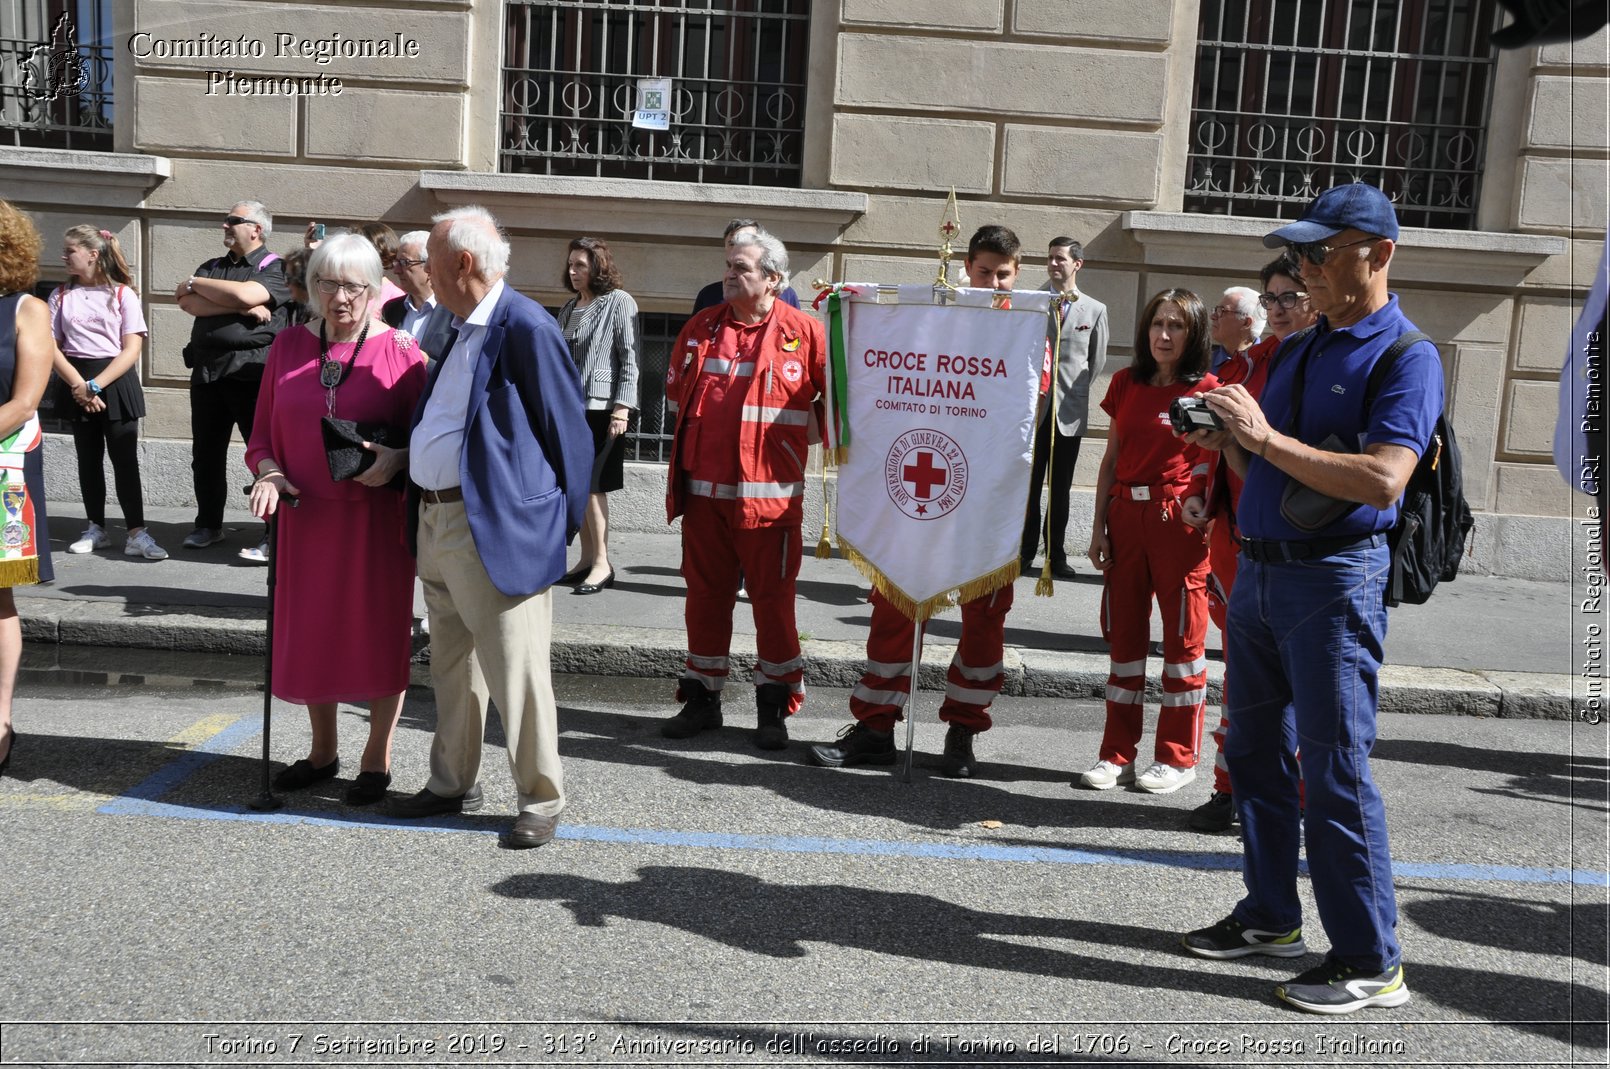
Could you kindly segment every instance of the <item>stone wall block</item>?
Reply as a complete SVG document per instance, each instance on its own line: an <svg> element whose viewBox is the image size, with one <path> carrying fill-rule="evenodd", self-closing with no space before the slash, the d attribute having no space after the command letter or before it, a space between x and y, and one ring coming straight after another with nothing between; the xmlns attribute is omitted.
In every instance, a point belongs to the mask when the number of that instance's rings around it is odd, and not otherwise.
<svg viewBox="0 0 1610 1069"><path fill-rule="evenodd" d="M297 98L288 96L273 97L208 95L208 83L200 79L138 76L135 89L138 105L133 111L135 148L148 152L207 152L232 154L247 150L258 155L290 157L296 154Z"/></svg>
<svg viewBox="0 0 1610 1069"><path fill-rule="evenodd" d="M459 94L424 93L417 90L385 90L352 86L336 96L308 96L305 101L307 119L306 154L311 159L382 161L404 161L421 165L462 165L466 98Z"/></svg>
<svg viewBox="0 0 1610 1069"><path fill-rule="evenodd" d="M1016 0L1012 27L1015 32L1027 35L1041 35L1063 39L1095 39L1131 42L1167 46L1173 31L1173 0L1142 0L1138 3L1114 4L1107 0Z"/></svg>
<svg viewBox="0 0 1610 1069"><path fill-rule="evenodd" d="M1507 422L1502 445L1505 453L1551 458L1554 427L1556 422L1558 385L1555 381L1511 381L1508 386Z"/></svg>
<svg viewBox="0 0 1610 1069"><path fill-rule="evenodd" d="M1079 119L1161 125L1164 115L1168 67L1167 56L1159 53L859 34L841 36L836 103L842 107L895 107L903 109L1041 116L1069 114L1069 101L1076 101Z"/></svg>
<svg viewBox="0 0 1610 1069"><path fill-rule="evenodd" d="M853 189L887 187L923 190L956 188L957 192L987 194L993 191L995 124L984 122L964 122L925 118L865 115L838 115L834 120L831 177L833 184Z"/></svg>
<svg viewBox="0 0 1610 1069"><path fill-rule="evenodd" d="M1161 143L1155 135L1008 124L1005 134L1003 193L1073 199L1088 202L1149 208L1157 204Z"/></svg>
<svg viewBox="0 0 1610 1069"><path fill-rule="evenodd" d="M923 24L949 29L999 32L1003 25L1003 0L928 0L922 6ZM843 0L840 22L843 26L876 25L907 27L912 24L912 5L906 0Z"/></svg>
<svg viewBox="0 0 1610 1069"><path fill-rule="evenodd" d="M1569 228L1605 230L1607 217L1607 190L1610 186L1610 164L1604 160L1527 157L1522 164L1521 193L1518 224L1523 228L1558 230Z"/></svg>
<svg viewBox="0 0 1610 1069"><path fill-rule="evenodd" d="M1533 97L1526 142L1529 146L1575 153L1603 153L1610 149L1610 102L1607 98L1607 87L1604 78L1540 76L1533 81Z"/></svg>
<svg viewBox="0 0 1610 1069"><path fill-rule="evenodd" d="M1553 517L1569 516L1574 504L1580 513L1591 499L1572 492L1552 463L1542 464L1499 463L1495 465L1497 491L1493 510L1501 514ZM1512 541L1498 545L1490 559L1499 565L1493 569L1503 574L1525 574L1510 569L1509 561L1525 544ZM1553 578L1564 579L1567 571L1561 564L1569 561L1568 542L1563 541L1551 558L1555 566L1552 573L1543 573Z"/></svg>
<svg viewBox="0 0 1610 1069"><path fill-rule="evenodd" d="M1520 302L1520 326L1513 355L1513 367L1519 371L1543 372L1557 376L1562 370L1574 323L1581 310L1580 302L1561 298L1523 297Z"/></svg>
<svg viewBox="0 0 1610 1069"><path fill-rule="evenodd" d="M183 364L182 352L190 337L194 318L172 303L148 303L145 312L150 332L146 342L143 363L148 378L176 381L188 381L191 372Z"/></svg>
<svg viewBox="0 0 1610 1069"><path fill-rule="evenodd" d="M1466 498L1475 509L1489 507L1494 491L1493 459L1497 447L1504 376L1504 349L1496 346L1488 347L1461 344L1441 347L1445 379L1445 396L1461 451Z"/></svg>

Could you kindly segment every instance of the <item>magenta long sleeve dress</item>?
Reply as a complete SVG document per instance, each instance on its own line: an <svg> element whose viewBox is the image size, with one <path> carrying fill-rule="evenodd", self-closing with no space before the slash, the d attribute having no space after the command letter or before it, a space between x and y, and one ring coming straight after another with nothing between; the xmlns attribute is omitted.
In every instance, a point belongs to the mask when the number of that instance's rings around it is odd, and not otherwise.
<svg viewBox="0 0 1610 1069"><path fill-rule="evenodd" d="M405 496L395 489L366 487L353 480L331 480L319 425L327 409L326 390L319 382L319 338L304 326L292 326L277 335L268 356L246 460L254 474L263 459L273 457L300 494L298 507L278 509L272 691L280 699L301 704L366 701L404 691L409 679L414 562L405 545ZM336 392L335 417L407 428L427 378L425 363L412 336L374 324L356 363ZM332 344L331 356L344 364L352 359L353 342Z"/></svg>

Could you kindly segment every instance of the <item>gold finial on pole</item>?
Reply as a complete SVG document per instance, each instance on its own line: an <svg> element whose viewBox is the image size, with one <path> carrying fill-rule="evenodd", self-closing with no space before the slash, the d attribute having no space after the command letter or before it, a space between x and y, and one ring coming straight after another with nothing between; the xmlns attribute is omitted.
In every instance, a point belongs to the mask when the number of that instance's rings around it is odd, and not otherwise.
<svg viewBox="0 0 1610 1069"><path fill-rule="evenodd" d="M948 276L949 264L954 254L951 243L961 232L961 225L954 187L951 187L938 233L943 241L938 249L939 269L934 285L936 289L955 289Z"/></svg>

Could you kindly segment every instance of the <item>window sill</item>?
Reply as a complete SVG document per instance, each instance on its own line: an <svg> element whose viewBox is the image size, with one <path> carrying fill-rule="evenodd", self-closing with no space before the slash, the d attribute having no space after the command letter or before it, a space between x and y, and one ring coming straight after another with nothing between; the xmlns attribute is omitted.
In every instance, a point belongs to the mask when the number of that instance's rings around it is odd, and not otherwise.
<svg viewBox="0 0 1610 1069"><path fill-rule="evenodd" d="M172 175L172 162L165 157L135 153L117 153L41 148L0 148L0 187L4 187L8 199L21 202L80 203L132 208L140 207L151 190Z"/></svg>
<svg viewBox="0 0 1610 1069"><path fill-rule="evenodd" d="M1523 283L1528 275L1550 257L1566 254L1569 244L1560 236L1418 228L1403 228L1393 257L1392 272L1394 284L1441 282L1457 277L1462 285L1481 288L1513 289ZM1206 214L1132 211L1122 214L1121 225L1143 249L1145 263L1191 267L1209 263L1254 273L1278 253L1262 246L1263 236L1289 221L1252 217L1231 217Z"/></svg>
<svg viewBox="0 0 1610 1069"><path fill-rule="evenodd" d="M429 170L420 172L419 186L445 205L481 204L494 212L505 225L520 229L551 229L556 218L577 233L596 231L706 240L736 215L756 215L771 229L790 234L791 242L826 245L834 243L844 229L867 211L870 198L862 192L670 182L643 180Z"/></svg>

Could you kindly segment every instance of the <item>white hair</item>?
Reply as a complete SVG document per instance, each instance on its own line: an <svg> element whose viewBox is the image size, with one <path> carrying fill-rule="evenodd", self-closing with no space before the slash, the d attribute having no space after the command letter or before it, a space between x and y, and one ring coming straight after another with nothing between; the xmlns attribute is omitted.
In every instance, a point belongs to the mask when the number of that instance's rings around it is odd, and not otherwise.
<svg viewBox="0 0 1610 1069"><path fill-rule="evenodd" d="M1250 319L1249 329L1254 338L1260 337L1265 329L1266 314L1259 301L1259 293L1251 288L1238 286L1225 289L1223 296L1231 299L1235 305L1237 314Z"/></svg>
<svg viewBox="0 0 1610 1069"><path fill-rule="evenodd" d="M477 205L468 205L432 216L433 225L448 224L446 235L447 247L453 253L467 252L471 254L479 277L486 282L493 282L507 273L510 253L510 244L494 217L484 208Z"/></svg>
<svg viewBox="0 0 1610 1069"><path fill-rule="evenodd" d="M260 202L253 200L243 200L236 203L236 207L246 209L240 214L260 226L265 237L272 231L272 218L267 208Z"/></svg>
<svg viewBox="0 0 1610 1069"><path fill-rule="evenodd" d="M328 297L319 290L317 284L320 279L340 280L343 275L354 274L365 283L371 300L378 298L382 287L382 271L378 253L368 239L360 234L348 231L325 238L311 253L306 268L306 287L320 317L325 317Z"/></svg>
<svg viewBox="0 0 1610 1069"><path fill-rule="evenodd" d="M398 238L398 249L401 250L410 247L414 247L422 251L426 249L430 234L429 230L414 230L405 233Z"/></svg>
<svg viewBox="0 0 1610 1069"><path fill-rule="evenodd" d="M789 285L789 259L787 251L782 242L768 232L757 227L752 230L741 232L734 239L733 249L752 247L760 249L759 266L763 272L780 276L773 291L779 293Z"/></svg>

